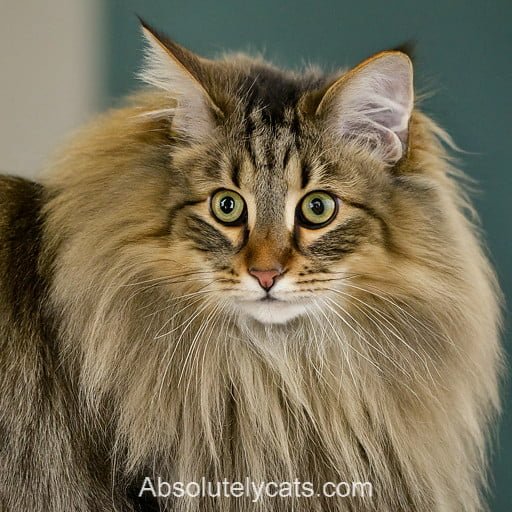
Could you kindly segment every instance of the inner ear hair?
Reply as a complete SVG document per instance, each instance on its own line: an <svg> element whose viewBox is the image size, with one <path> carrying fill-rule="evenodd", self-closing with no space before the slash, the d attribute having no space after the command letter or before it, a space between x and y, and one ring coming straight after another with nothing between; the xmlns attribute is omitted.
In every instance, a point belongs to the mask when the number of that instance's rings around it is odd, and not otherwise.
<svg viewBox="0 0 512 512"><path fill-rule="evenodd" d="M213 100L208 91L208 74L213 63L199 57L152 28L145 21L141 20L142 30L147 43L144 69L140 72L139 77L148 84L168 92L170 97L176 101L172 123L175 131L191 139L199 140L208 136L215 128L215 120L222 117L222 112Z"/></svg>
<svg viewBox="0 0 512 512"><path fill-rule="evenodd" d="M397 51L385 51L371 57L343 75L326 90L321 98L315 114L325 122L330 133L342 139L356 144L372 153L387 165L394 165L405 153L408 137L408 127L414 104L413 75L412 62L405 53Z"/></svg>

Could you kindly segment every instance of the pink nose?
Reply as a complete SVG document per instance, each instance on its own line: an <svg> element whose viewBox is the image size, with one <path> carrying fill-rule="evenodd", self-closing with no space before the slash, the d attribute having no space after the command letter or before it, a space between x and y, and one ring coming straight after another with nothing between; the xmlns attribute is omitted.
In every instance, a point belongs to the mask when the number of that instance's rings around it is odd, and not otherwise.
<svg viewBox="0 0 512 512"><path fill-rule="evenodd" d="M262 288L268 291L274 284L275 279L282 274L282 271L277 269L265 270L258 270L251 268L248 272L257 279L259 283Z"/></svg>

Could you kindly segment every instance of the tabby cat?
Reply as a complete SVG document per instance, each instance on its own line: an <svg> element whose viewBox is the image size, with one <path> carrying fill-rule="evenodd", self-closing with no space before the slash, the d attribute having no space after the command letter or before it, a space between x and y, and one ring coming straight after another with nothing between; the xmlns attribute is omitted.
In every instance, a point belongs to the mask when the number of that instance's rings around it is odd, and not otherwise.
<svg viewBox="0 0 512 512"><path fill-rule="evenodd" d="M328 75L312 68L302 73L283 71L262 60L236 54L216 61L203 59L144 25L148 49L142 78L152 87L134 96L128 106L106 113L76 137L36 183L13 177L0 178L0 507L3 512L173 511L420 512L485 510L487 434L499 408L500 344L499 291L446 148L451 138L414 105L412 61L401 51L380 52L351 70ZM310 482L316 491L312 496L169 497L148 490L159 478L169 482ZM328 496L319 491L326 482L370 482L372 495Z"/></svg>

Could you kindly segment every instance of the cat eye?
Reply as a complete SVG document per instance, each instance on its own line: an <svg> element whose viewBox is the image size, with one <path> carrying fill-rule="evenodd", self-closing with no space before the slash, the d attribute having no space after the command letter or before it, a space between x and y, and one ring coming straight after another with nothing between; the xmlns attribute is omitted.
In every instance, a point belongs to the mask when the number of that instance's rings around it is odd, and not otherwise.
<svg viewBox="0 0 512 512"><path fill-rule="evenodd" d="M241 196L236 192L231 190L223 189L215 192L211 198L210 204L211 212L216 219L224 225L233 226L242 224L245 220L246 216L246 207L245 202Z"/></svg>
<svg viewBox="0 0 512 512"><path fill-rule="evenodd" d="M337 214L338 206L338 200L329 193L321 191L315 191L306 195L299 204L297 210L297 217L300 224L309 229L318 229L325 226L331 222Z"/></svg>

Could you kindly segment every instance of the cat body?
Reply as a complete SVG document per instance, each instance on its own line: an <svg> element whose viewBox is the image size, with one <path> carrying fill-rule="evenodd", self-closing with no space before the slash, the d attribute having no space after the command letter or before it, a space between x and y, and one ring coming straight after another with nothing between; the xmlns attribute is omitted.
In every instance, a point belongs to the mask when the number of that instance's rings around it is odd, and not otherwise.
<svg viewBox="0 0 512 512"><path fill-rule="evenodd" d="M385 51L346 73L329 76L313 70L301 75L276 69L265 62L238 56L214 62L202 59L145 27L150 49L144 79L158 89L136 95L128 106L105 114L75 138L38 184L15 178L0 178L0 504L5 511L199 510L204 511L483 511L487 434L497 410L501 352L499 340L499 290L474 226L467 217L468 205L442 143L450 139L428 117L413 108L412 67L405 54ZM316 493L308 497L159 497L143 489L147 479L172 481L310 482ZM371 482L372 496L324 496L320 491L326 482Z"/></svg>

